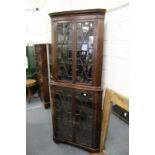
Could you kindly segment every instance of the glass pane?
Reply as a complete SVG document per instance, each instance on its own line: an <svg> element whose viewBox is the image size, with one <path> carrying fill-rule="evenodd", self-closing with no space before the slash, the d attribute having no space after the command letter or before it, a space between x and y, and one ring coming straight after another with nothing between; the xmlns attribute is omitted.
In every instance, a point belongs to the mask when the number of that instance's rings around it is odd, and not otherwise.
<svg viewBox="0 0 155 155"><path fill-rule="evenodd" d="M93 62L92 56L94 48L94 23L92 22L80 22L78 23L77 24L77 51L76 56L77 56L76 77L76 81L82 83L92 83L92 66Z"/></svg>
<svg viewBox="0 0 155 155"><path fill-rule="evenodd" d="M66 90L56 90L56 92L54 94L54 101L55 111L56 125L55 123L56 129L56 134L58 138L68 139L71 140L72 138L72 111L71 96L71 92L72 91L64 89Z"/></svg>
<svg viewBox="0 0 155 155"><path fill-rule="evenodd" d="M57 59L58 69L58 80L70 80L68 81L72 80L72 49L73 51L72 46L72 23L58 23L57 27L58 33L57 41L58 43L57 48L58 46L58 55Z"/></svg>
<svg viewBox="0 0 155 155"><path fill-rule="evenodd" d="M76 142L82 144L90 146L92 146L92 138L93 122L93 118L94 100L94 95L90 93L89 94L85 93L77 93L77 95L75 97L75 132Z"/></svg>

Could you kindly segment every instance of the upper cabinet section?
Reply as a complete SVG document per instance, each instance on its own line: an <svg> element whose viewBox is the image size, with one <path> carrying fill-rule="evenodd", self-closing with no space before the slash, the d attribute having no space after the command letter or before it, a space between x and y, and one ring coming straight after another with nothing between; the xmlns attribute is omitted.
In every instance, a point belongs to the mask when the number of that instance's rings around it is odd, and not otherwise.
<svg viewBox="0 0 155 155"><path fill-rule="evenodd" d="M70 83L82 85L99 86L101 85L102 62L103 52L103 40L104 32L103 34L104 26L104 21L105 9L94 9L90 10L69 11L53 13L49 14L51 18L52 22L52 45L53 43L52 50L52 73L53 81L58 82Z"/></svg>

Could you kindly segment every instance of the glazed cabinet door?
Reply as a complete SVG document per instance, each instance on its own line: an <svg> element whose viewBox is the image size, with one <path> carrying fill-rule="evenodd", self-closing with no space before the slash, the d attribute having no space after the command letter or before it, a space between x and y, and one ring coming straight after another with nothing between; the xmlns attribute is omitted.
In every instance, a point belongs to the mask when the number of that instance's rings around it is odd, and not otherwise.
<svg viewBox="0 0 155 155"><path fill-rule="evenodd" d="M81 20L79 21L72 21L56 22L55 25L55 35L56 39L55 44L56 44L55 49L55 53L56 70L55 68L56 74L56 79L54 80L63 82L67 81L73 83L88 85L93 85L93 71L95 51L95 31L96 33L95 27L96 21L94 20Z"/></svg>
<svg viewBox="0 0 155 155"><path fill-rule="evenodd" d="M54 115L54 129L55 137L59 139L70 140L71 142L72 138L72 91L68 90L70 89L65 89L57 87L55 87L53 93L53 97Z"/></svg>
<svg viewBox="0 0 155 155"><path fill-rule="evenodd" d="M57 80L63 80L72 82L72 76L73 68L72 70L73 62L72 58L73 48L73 23L71 22L58 22L57 25L56 29L57 33L57 43L56 41L57 47L56 51L57 69L56 68L57 76Z"/></svg>
<svg viewBox="0 0 155 155"><path fill-rule="evenodd" d="M97 105L96 101L99 92L85 91L77 89L71 89L58 86L54 86L52 91L54 110L54 136L57 140L64 141L69 141L76 144L82 145L86 147L93 148L98 148L99 144L99 135L100 129L97 123L100 119L99 115L100 111L97 109L101 108Z"/></svg>
<svg viewBox="0 0 155 155"><path fill-rule="evenodd" d="M74 111L75 123L74 129L75 135L75 142L80 144L85 145L90 147L93 146L93 123L94 113L94 109L95 101L94 103L95 95L93 93L87 92L76 92L75 95L75 113Z"/></svg>
<svg viewBox="0 0 155 155"><path fill-rule="evenodd" d="M95 31L94 27L95 21L90 21L84 20L86 21L80 21L76 22L76 83L86 84L86 85L90 84L91 85L93 81L93 76L92 78L93 72L93 65L94 47L94 35Z"/></svg>

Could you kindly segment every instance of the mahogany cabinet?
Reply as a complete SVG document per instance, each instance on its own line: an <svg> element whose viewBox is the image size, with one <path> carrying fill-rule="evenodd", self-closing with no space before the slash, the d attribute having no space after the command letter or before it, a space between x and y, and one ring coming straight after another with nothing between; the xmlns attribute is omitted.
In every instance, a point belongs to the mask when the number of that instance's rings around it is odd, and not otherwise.
<svg viewBox="0 0 155 155"><path fill-rule="evenodd" d="M50 107L50 102L49 89L48 74L48 70L47 53L47 48L48 48L50 52L51 50L51 44L36 44L35 47L36 56L37 64L37 79L39 87L39 95L44 104L45 109Z"/></svg>
<svg viewBox="0 0 155 155"><path fill-rule="evenodd" d="M50 84L51 90L52 104L51 102L52 108L53 127L54 131L53 138L56 143L63 142L86 149L91 152L98 152L99 150L100 137L101 123L102 101L101 77L102 73L103 46L104 26L104 18L106 10L104 9L91 9L89 10L81 10L58 12L49 14L51 18L52 26L52 53L51 57L52 63L52 75Z"/></svg>

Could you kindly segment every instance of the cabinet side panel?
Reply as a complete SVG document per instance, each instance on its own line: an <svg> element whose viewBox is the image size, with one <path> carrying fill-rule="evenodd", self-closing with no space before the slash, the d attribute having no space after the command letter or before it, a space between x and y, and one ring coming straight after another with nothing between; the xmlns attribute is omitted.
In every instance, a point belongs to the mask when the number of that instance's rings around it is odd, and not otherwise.
<svg viewBox="0 0 155 155"><path fill-rule="evenodd" d="M104 20L102 19L98 19L97 22L98 22L96 30L98 31L96 31L97 35L96 33L97 38L97 42L96 49L97 47L96 51L95 60L94 62L95 62L94 66L95 64L95 80L94 85L96 86L100 86L101 84L102 67L103 55L103 44L104 28Z"/></svg>
<svg viewBox="0 0 155 155"><path fill-rule="evenodd" d="M101 125L101 118L102 114L101 116L102 112L101 108L102 106L102 92L97 92L96 95L96 103L95 101L96 105L95 109L96 115L95 121L94 119L95 125L94 126L96 127L94 131L95 132L94 135L94 143L95 147L99 148L100 140Z"/></svg>
<svg viewBox="0 0 155 155"><path fill-rule="evenodd" d="M56 47L57 38L56 40L57 31L56 27L57 23L56 22L52 22L52 51L51 58L52 64L51 62L52 66L52 80L56 81L57 71L57 64L55 63L57 63L56 59L57 55L57 45Z"/></svg>

